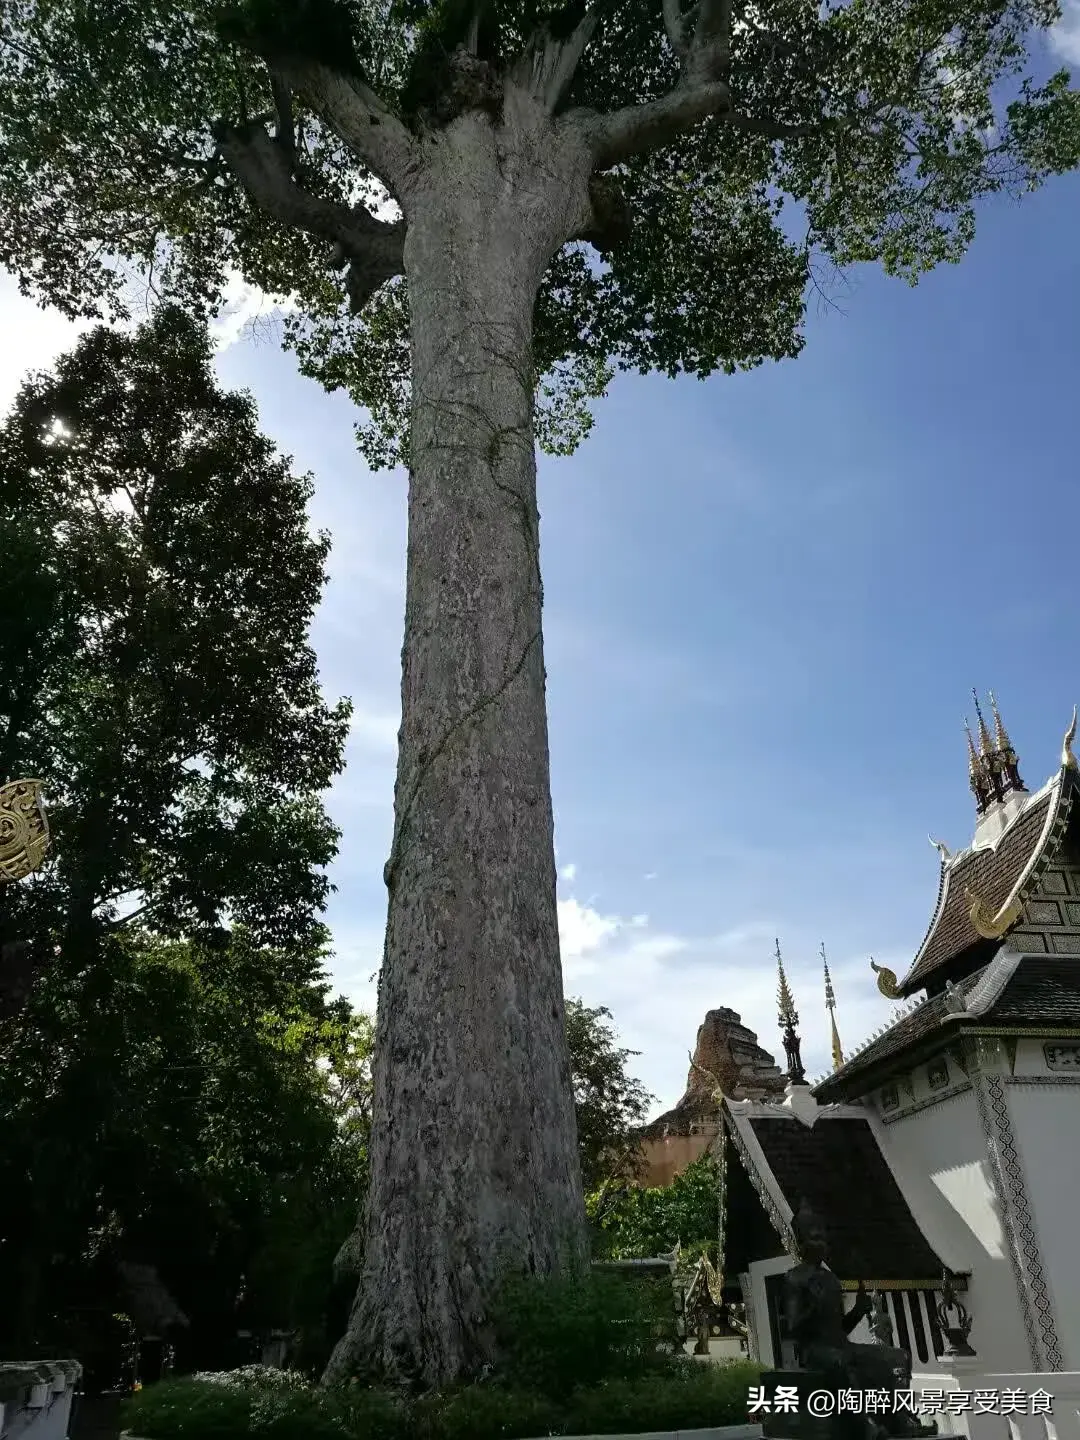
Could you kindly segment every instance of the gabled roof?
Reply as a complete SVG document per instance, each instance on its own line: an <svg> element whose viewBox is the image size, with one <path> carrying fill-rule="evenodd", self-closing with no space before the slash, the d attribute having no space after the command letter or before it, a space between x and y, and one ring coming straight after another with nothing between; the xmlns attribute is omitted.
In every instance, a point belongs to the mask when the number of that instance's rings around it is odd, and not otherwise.
<svg viewBox="0 0 1080 1440"><path fill-rule="evenodd" d="M906 997L924 988L932 976L969 951L976 953L993 945L977 932L970 916L974 900L981 901L986 917L1006 916L1014 902L1022 902L1044 867L1053 860L1063 835L1076 791L1075 771L1063 766L1056 776L1022 806L1001 834L993 842L978 843L942 861L937 902L929 927L909 971L897 988ZM1019 913L1004 932L1020 921Z"/></svg>
<svg viewBox="0 0 1080 1440"><path fill-rule="evenodd" d="M786 1246L792 1248L791 1218L804 1200L813 1208L826 1233L829 1267L847 1285L865 1284L891 1287L938 1284L944 1266L920 1230L883 1154L868 1119L850 1106L819 1110L811 1122L783 1106L725 1101L725 1118L739 1156Z"/></svg>
<svg viewBox="0 0 1080 1440"><path fill-rule="evenodd" d="M947 990L927 999L899 1019L813 1089L814 1097L823 1104L864 1096L903 1064L909 1067L949 1044L964 1026L984 1030L1080 1028L1080 962L1076 958L1018 954L1001 947L991 962Z"/></svg>

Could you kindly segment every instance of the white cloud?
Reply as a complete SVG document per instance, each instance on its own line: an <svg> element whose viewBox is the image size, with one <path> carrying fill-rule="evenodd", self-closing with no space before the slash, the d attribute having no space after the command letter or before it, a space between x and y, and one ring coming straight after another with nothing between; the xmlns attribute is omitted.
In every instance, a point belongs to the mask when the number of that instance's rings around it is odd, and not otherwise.
<svg viewBox="0 0 1080 1440"><path fill-rule="evenodd" d="M708 1010L724 1007L734 1009L766 1049L784 1063L776 1015L776 979L773 945L777 925L772 921L749 921L710 936L685 936L654 928L645 914L627 918L603 913L590 904L569 897L559 902L565 992L591 1005L607 1005L624 1044L638 1054L631 1068L658 1099L660 1108L669 1108L682 1092L697 1031ZM806 937L789 936L784 961L799 1011L804 1064L811 1079L831 1068L829 1028L816 945ZM891 1021L891 1006L878 994L867 956L829 961L838 1000L837 1023L848 1054L877 1028ZM906 967L902 961L882 961L900 972Z"/></svg>
<svg viewBox="0 0 1080 1440"><path fill-rule="evenodd" d="M28 372L50 368L61 354L73 346L80 333L91 327L87 322L73 323L55 309L44 309L20 293L13 277L0 270L0 333L10 337L10 343L0 348L0 416L7 412Z"/></svg>
<svg viewBox="0 0 1080 1440"><path fill-rule="evenodd" d="M1061 19L1049 32L1051 48L1069 64L1080 67L1080 0L1064 0Z"/></svg>
<svg viewBox="0 0 1080 1440"><path fill-rule="evenodd" d="M397 755L400 716L389 712L371 709L357 703L354 707L350 732L350 743L371 751Z"/></svg>
<svg viewBox="0 0 1080 1440"><path fill-rule="evenodd" d="M257 287L250 285L237 272L231 272L227 279L222 307L210 326L211 335L217 350L224 350L251 334L253 328L261 321L271 321L295 308L295 301L291 298L269 296Z"/></svg>
<svg viewBox="0 0 1080 1440"><path fill-rule="evenodd" d="M559 878L567 883L572 883L576 877L577 871L577 866L573 863L568 863L559 870Z"/></svg>
<svg viewBox="0 0 1080 1440"><path fill-rule="evenodd" d="M605 916L590 907L572 898L558 901L558 913L560 937L564 969L568 963L582 959L601 947L621 930L626 923L615 916Z"/></svg>

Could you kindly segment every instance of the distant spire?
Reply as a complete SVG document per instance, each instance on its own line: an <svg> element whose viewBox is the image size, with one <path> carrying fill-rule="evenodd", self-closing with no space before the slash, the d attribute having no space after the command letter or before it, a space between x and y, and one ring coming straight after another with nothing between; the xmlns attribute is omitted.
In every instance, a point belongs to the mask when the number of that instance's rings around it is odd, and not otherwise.
<svg viewBox="0 0 1080 1440"><path fill-rule="evenodd" d="M784 969L779 942L776 938L775 956L777 963L779 980L777 993L778 1005L778 1022L781 1028L782 1040L788 1064L787 1072L790 1083L796 1085L805 1085L805 1073L801 1060L801 1042L797 1032L798 1016Z"/></svg>
<svg viewBox="0 0 1080 1440"><path fill-rule="evenodd" d="M1002 719L994 693L990 691L989 696L995 728L995 746L1003 779L1003 794L1014 792L1023 792L1026 788L1020 776L1018 766L1018 758Z"/></svg>
<svg viewBox="0 0 1080 1440"><path fill-rule="evenodd" d="M834 1070L838 1070L845 1063L835 1018L835 997L827 960L824 942L822 942L820 951L824 970L825 992L825 1002L830 1016L831 1042Z"/></svg>

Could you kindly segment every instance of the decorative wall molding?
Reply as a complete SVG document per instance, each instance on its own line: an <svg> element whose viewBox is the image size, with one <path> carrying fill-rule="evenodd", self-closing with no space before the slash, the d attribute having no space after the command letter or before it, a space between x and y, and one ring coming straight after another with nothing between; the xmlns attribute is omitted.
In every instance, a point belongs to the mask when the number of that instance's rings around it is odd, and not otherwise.
<svg viewBox="0 0 1080 1440"><path fill-rule="evenodd" d="M1029 1086L1046 1086L1071 1087L1080 1086L1080 1075L1074 1074L1054 1074L1050 1075L1015 1075L1002 1077L1006 1085Z"/></svg>
<svg viewBox="0 0 1080 1440"><path fill-rule="evenodd" d="M972 1089L972 1082L966 1079L956 1083L948 1088L907 1105L902 1110L881 1115L882 1125L889 1126L927 1109L937 1106L968 1092Z"/></svg>
<svg viewBox="0 0 1080 1440"><path fill-rule="evenodd" d="M1016 1146L1005 1091L1006 1082L1017 1078L993 1073L982 1073L975 1084L976 1100L998 1198L1034 1371L1063 1369L1063 1361L1020 1159Z"/></svg>

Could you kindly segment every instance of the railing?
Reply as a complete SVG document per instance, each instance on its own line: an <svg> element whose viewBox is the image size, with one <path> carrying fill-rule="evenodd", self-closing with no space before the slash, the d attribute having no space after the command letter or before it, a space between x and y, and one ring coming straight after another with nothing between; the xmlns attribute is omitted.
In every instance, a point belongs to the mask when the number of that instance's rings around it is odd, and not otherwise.
<svg viewBox="0 0 1080 1440"><path fill-rule="evenodd" d="M1080 1440L1080 1372L1014 1373L983 1373L963 1368L935 1373L916 1372L911 1383L917 1399L929 1395L933 1412L925 1417L935 1420L942 1435L962 1436L969 1440ZM942 1409L938 1410L938 1391L942 1396Z"/></svg>
<svg viewBox="0 0 1080 1440"><path fill-rule="evenodd" d="M74 1392L82 1371L78 1361L55 1361L0 1362L0 1440L66 1440Z"/></svg>

